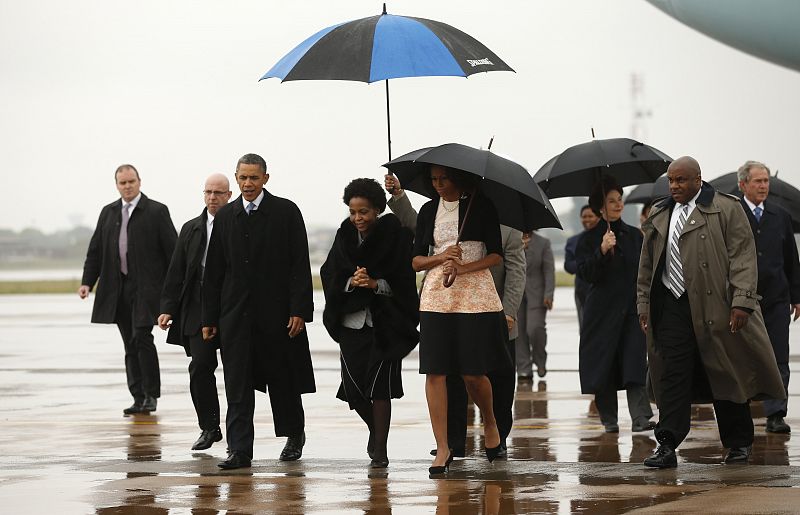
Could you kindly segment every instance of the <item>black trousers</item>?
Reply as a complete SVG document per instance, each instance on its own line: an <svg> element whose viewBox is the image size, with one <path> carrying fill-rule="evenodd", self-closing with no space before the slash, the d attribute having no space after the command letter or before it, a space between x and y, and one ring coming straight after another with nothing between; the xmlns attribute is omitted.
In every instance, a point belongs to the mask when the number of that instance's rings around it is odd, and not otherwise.
<svg viewBox="0 0 800 515"><path fill-rule="evenodd" d="M762 309L765 324L773 349L776 358L777 364L787 396L787 399L768 399L763 402L764 410L767 416L775 415L786 416L788 403L788 386L790 374L789 365L789 328L791 321L791 315L788 302L775 304Z"/></svg>
<svg viewBox="0 0 800 515"><path fill-rule="evenodd" d="M276 436L296 436L302 434L304 430L304 412L300 393L291 393L286 386L281 384L269 384L268 391ZM243 402L228 402L228 408L226 418L226 426L227 440L229 451L242 452L252 459L253 455L254 429L253 421L255 405L255 390L249 389Z"/></svg>
<svg viewBox="0 0 800 515"><path fill-rule="evenodd" d="M203 430L212 430L218 428L220 424L220 409L216 382L215 371L218 365L217 352L214 344L202 341L202 333L198 333L189 337L191 360L188 368L190 379L190 392L197 416L199 427Z"/></svg>
<svg viewBox="0 0 800 515"><path fill-rule="evenodd" d="M679 446L690 431L692 393L694 389L709 389L707 377L699 353L697 340L693 329L690 305L686 293L677 299L662 285L659 277L654 288L661 287L659 294L663 296L663 304L659 320L653 327L659 352L664 363L659 386L660 394L659 421L655 430L656 439L661 443L666 443L675 447ZM754 429L748 402L741 404L723 400L713 400L714 408L722 445L727 448L748 446L753 443Z"/></svg>
<svg viewBox="0 0 800 515"><path fill-rule="evenodd" d="M127 383L130 392L136 402L141 403L146 396L158 398L160 394L160 373L159 362L152 332L153 326L136 327L134 320L134 307L136 296L135 283L121 273L121 292L118 300L115 320L123 341L124 346Z"/></svg>
<svg viewBox="0 0 800 515"><path fill-rule="evenodd" d="M488 373L487 375L492 386L493 408L500 435L501 442L505 442L513 426L513 408L516 380L515 368L511 366L506 369L502 369ZM466 440L467 418L467 406L468 398L466 388L460 375L448 375L446 379L448 402L447 416L448 444L449 448L464 448ZM511 340L506 344L511 358L511 363L515 363L515 340Z"/></svg>

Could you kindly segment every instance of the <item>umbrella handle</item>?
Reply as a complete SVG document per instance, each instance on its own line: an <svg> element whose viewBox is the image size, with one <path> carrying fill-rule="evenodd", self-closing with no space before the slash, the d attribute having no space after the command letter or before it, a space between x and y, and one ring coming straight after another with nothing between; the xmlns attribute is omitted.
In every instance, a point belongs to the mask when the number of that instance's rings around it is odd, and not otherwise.
<svg viewBox="0 0 800 515"><path fill-rule="evenodd" d="M470 197L470 201L469 202L463 218L461 222L456 242L456 246L461 240L461 238L475 195L475 191L473 191ZM442 283L445 288L449 288L454 282L456 278L456 274L444 274L443 277Z"/></svg>

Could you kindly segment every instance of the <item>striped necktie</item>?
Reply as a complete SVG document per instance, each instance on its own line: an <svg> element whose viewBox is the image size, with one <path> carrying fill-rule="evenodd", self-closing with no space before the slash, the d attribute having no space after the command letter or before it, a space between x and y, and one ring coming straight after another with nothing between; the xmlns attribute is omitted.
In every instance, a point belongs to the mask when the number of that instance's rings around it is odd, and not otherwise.
<svg viewBox="0 0 800 515"><path fill-rule="evenodd" d="M252 212L256 207L257 206L253 203L255 202L250 202L246 207L245 209L247 214L250 215Z"/></svg>
<svg viewBox="0 0 800 515"><path fill-rule="evenodd" d="M685 286L682 268L679 245L680 236L688 215L688 205L682 205L679 209L678 219L670 240L668 265L669 285L669 289L677 299L685 292Z"/></svg>
<svg viewBox="0 0 800 515"><path fill-rule="evenodd" d="M127 275L128 271L127 255L128 249L128 227L131 203L123 203L122 212L122 216L118 241L120 264L120 270L122 274Z"/></svg>

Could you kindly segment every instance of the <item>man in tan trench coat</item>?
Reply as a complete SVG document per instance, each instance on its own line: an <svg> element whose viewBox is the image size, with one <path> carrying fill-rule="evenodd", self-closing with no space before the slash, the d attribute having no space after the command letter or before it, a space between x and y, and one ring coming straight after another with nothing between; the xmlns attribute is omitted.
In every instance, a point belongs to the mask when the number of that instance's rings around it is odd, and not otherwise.
<svg viewBox="0 0 800 515"><path fill-rule="evenodd" d="M748 402L752 399L768 397L783 398L785 394L758 302L755 245L747 219L737 199L717 192L702 180L699 164L692 157L680 157L669 166L668 175L671 197L656 204L643 227L644 239L638 275L637 308L642 328L647 334L650 373L659 410L659 422L654 434L660 445L654 455L644 461L645 466L661 468L676 467L677 461L675 450L689 433L691 402L713 402L722 444L729 449L725 463L746 463L751 453L754 429Z"/></svg>

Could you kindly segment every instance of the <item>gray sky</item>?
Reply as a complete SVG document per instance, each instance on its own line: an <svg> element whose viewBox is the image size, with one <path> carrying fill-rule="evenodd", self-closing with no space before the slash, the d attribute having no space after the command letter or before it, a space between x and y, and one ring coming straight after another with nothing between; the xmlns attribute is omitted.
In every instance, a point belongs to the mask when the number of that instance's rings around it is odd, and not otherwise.
<svg viewBox="0 0 800 515"><path fill-rule="evenodd" d="M263 155L271 168L270 191L292 199L301 207L308 225L336 225L346 215L340 192L350 179L363 176L381 178L387 156L384 85L349 82L256 82L259 77L295 45L324 26L381 13L381 2L356 0L272 1L171 1L39 0L31 2L0 0L0 168L3 178L0 227L16 229L33 226L49 231L82 222L93 227L101 206L117 198L112 172L125 161L138 166L146 195L168 204L177 227L201 211L203 178L214 171L232 174L237 158L248 151ZM733 170L748 158L764 161L784 179L800 186L800 74L749 56L693 31L641 0L486 1L468 0L406 0L387 3L389 12L447 22L482 41L518 71L476 75L469 78L413 78L390 81L394 156L425 146L453 141L483 147L495 135L493 150L517 159L533 173L549 158L571 145L587 141L593 126L599 138L631 137L630 75L635 72L644 75L644 104L652 110L643 140L675 157L685 154L696 156L707 179ZM570 201L555 201L558 210Z"/></svg>

